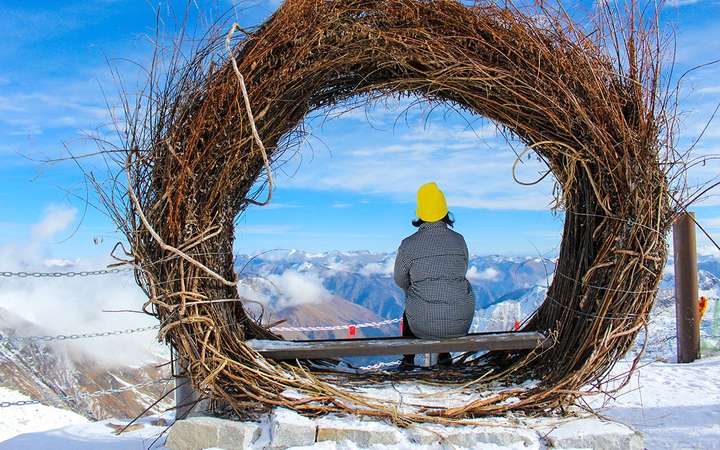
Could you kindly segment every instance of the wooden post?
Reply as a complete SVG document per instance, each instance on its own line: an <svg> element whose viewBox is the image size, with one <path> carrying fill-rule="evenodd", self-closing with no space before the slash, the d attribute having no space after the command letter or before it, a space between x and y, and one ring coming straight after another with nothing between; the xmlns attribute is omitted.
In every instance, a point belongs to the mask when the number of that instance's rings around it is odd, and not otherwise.
<svg viewBox="0 0 720 450"><path fill-rule="evenodd" d="M699 357L700 344L698 298L698 275L694 213L685 212L679 215L673 226L674 265L675 279L677 342L677 363L690 363Z"/></svg>

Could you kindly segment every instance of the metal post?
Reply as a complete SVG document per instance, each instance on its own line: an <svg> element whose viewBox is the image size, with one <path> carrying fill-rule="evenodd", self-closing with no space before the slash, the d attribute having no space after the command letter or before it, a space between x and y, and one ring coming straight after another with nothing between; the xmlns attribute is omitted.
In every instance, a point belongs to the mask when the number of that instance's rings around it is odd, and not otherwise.
<svg viewBox="0 0 720 450"><path fill-rule="evenodd" d="M673 226L674 266L675 280L677 342L677 362L682 363L690 363L699 357L700 344L698 298L698 276L694 214L687 212L679 215Z"/></svg>
<svg viewBox="0 0 720 450"><path fill-rule="evenodd" d="M193 409L198 409L198 398L197 394L193 388L189 378L183 375L185 369L177 352L172 348L173 371L176 387L175 392L175 404L176 402L175 414L176 420L181 420L187 418Z"/></svg>

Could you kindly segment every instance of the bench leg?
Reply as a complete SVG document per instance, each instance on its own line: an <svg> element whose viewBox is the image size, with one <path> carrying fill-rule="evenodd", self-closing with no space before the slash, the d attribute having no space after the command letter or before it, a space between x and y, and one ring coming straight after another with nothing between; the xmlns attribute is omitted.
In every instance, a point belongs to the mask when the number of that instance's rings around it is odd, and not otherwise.
<svg viewBox="0 0 720 450"><path fill-rule="evenodd" d="M425 367L431 367L436 365L438 361L438 354L436 353L428 353L422 355L422 366Z"/></svg>

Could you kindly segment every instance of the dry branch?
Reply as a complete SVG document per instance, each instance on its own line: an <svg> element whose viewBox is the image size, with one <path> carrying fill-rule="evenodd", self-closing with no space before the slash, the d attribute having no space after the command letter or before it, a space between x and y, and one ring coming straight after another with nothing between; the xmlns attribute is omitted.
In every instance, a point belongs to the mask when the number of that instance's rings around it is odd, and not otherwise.
<svg viewBox="0 0 720 450"><path fill-rule="evenodd" d="M258 29L228 43L233 58L225 53L226 25L220 25L185 60L176 55L167 71L151 70L145 104L126 102L125 159L118 162L128 173L128 187L115 183L103 196L132 247L138 283L148 295L151 312L163 323L162 334L190 364L189 374L194 386L209 396L226 401L239 412L283 405L308 414L339 411L382 417L401 423L454 420L518 410L535 411L559 408L575 401L585 386L602 378L629 348L648 317L666 258L665 236L673 216L662 155L672 155L669 112L661 109L673 103L662 97L656 29L639 26L640 8L632 4L627 16L610 7L601 12L595 29L580 28L565 12L538 5L524 9L480 1L472 8L451 0L288 0ZM238 297L233 255L234 221L246 208L261 170L297 143L304 118L314 111L389 96L415 96L489 118L538 153L551 169L561 191L558 201L566 216L556 273L545 302L524 329L548 331L556 338L555 346L545 351L490 355L468 364L464 371L449 371L440 382L455 384L451 389L481 390L490 381L542 380L536 388L511 394L518 400L508 403L504 394L456 408L402 413L385 400L367 399L325 374L312 372L304 367L265 360L246 346L245 339L275 336L248 317ZM302 402L287 394L289 389L307 396ZM394 377L377 373L374 382Z"/></svg>

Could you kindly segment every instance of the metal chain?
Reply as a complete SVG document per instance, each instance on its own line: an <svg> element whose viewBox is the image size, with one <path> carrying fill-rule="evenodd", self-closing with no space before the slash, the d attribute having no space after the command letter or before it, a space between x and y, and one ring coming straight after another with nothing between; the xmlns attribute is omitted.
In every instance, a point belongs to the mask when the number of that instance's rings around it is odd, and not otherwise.
<svg viewBox="0 0 720 450"><path fill-rule="evenodd" d="M65 272L28 272L22 271L18 272L4 271L0 271L0 277L7 278L63 278L82 277L103 275L114 274L133 271L133 268L115 268L111 269L105 269L89 271L83 271L75 272L71 271Z"/></svg>
<svg viewBox="0 0 720 450"><path fill-rule="evenodd" d="M66 396L60 396L53 398L47 398L40 400L23 400L11 402L0 402L0 408L31 405L47 403L52 405L69 400L79 400L98 397L113 394L120 393L136 389L141 387L145 387L158 384L166 383L174 379L171 378L167 378L165 379L155 380L128 386L127 386L88 393Z"/></svg>
<svg viewBox="0 0 720 450"><path fill-rule="evenodd" d="M152 326L102 332L50 336L52 335L40 336L0 336L0 342L24 341L37 342L45 342L71 340L102 337L125 335L160 329L160 325L154 325Z"/></svg>

